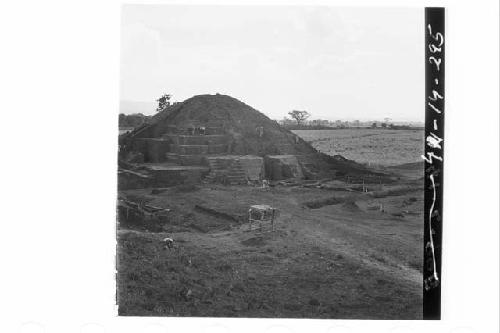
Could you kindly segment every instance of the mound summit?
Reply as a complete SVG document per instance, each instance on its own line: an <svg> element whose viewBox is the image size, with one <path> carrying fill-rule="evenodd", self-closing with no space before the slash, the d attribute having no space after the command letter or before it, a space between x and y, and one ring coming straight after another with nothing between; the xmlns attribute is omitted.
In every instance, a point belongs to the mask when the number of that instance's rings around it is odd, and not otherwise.
<svg viewBox="0 0 500 333"><path fill-rule="evenodd" d="M296 159L300 176L307 179L315 179L334 176L339 174L346 175L375 174L361 165L340 156L329 156L318 151L305 141L252 107L230 96L217 94L215 95L198 95L168 107L154 116L148 123L120 137L120 160L129 162L167 164L171 166L204 166L214 169L214 158L219 160L232 156L246 157L251 156L272 160L277 159L286 164ZM298 175L292 170L291 178ZM287 178L286 174L281 178Z"/></svg>

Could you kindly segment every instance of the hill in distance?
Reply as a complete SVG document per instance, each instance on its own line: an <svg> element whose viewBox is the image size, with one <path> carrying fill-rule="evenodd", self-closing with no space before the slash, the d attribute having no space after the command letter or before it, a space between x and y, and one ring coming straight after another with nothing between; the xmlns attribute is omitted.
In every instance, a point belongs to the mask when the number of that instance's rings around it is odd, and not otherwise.
<svg viewBox="0 0 500 333"><path fill-rule="evenodd" d="M156 113L156 111L157 103L153 101L154 102L135 101L125 100L121 100L120 103L120 111L118 112L128 115L128 114L141 113L145 115L152 115Z"/></svg>

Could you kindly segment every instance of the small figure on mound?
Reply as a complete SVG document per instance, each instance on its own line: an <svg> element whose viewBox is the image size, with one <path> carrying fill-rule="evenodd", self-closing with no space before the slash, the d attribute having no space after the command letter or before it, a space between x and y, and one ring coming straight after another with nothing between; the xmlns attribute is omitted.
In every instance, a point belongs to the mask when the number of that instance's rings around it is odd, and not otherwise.
<svg viewBox="0 0 500 333"><path fill-rule="evenodd" d="M381 203L379 207L379 211L383 213L385 212L384 204Z"/></svg>
<svg viewBox="0 0 500 333"><path fill-rule="evenodd" d="M163 243L166 245L164 245L164 249L168 249L171 250L174 246L174 242L172 238L171 238L168 237L163 239Z"/></svg>
<svg viewBox="0 0 500 333"><path fill-rule="evenodd" d="M259 137L262 138L264 133L264 128L261 126L260 126L256 128L256 132Z"/></svg>

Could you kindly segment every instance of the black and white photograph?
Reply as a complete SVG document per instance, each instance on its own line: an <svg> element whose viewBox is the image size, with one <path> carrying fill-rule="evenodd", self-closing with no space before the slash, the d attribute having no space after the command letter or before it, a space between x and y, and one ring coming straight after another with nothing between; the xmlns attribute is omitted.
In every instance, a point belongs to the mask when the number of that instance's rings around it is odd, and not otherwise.
<svg viewBox="0 0 500 333"><path fill-rule="evenodd" d="M500 165L500 16L498 0L306 0L88 0L0 1L1 218L0 332L37 333L77 332L84 333L138 332L261 333L499 333L500 277Z"/></svg>
<svg viewBox="0 0 500 333"><path fill-rule="evenodd" d="M118 180L117 272L117 300L120 316L175 316L386 319L422 319L423 295L424 182L424 118L425 39L424 9L387 8L383 9L308 7L126 5L122 8Z"/></svg>

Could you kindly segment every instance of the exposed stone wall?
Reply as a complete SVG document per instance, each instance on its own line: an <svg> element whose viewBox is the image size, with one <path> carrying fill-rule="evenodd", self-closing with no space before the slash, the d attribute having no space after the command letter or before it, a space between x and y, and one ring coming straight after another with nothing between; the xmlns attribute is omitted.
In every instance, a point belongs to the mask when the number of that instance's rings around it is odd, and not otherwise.
<svg viewBox="0 0 500 333"><path fill-rule="evenodd" d="M170 151L170 142L169 140L153 138L136 138L132 144L131 151L142 153L144 157L144 162L155 163L160 162L164 162L166 159L166 153Z"/></svg>
<svg viewBox="0 0 500 333"><path fill-rule="evenodd" d="M223 155L219 156L211 156L206 158L213 174L217 173L220 174L229 173L233 164L234 164L237 159L242 170L245 174L246 179L252 181L257 181L265 178L264 160L262 157L249 155L242 156L236 155Z"/></svg>
<svg viewBox="0 0 500 333"><path fill-rule="evenodd" d="M118 174L118 189L120 190L137 189L150 187L153 183L153 178L146 175L143 175L132 171L126 170L120 170Z"/></svg>
<svg viewBox="0 0 500 333"><path fill-rule="evenodd" d="M300 163L295 155L269 155L265 157L265 164L266 174L269 179L274 180L280 180L292 178L303 179L304 177Z"/></svg>
<svg viewBox="0 0 500 333"><path fill-rule="evenodd" d="M212 145L227 144L229 139L228 135L186 135L168 134L164 134L163 137L170 140L172 144L185 145Z"/></svg>
<svg viewBox="0 0 500 333"><path fill-rule="evenodd" d="M203 177L207 175L209 171L208 167L180 167L152 168L148 171L152 176L154 180L154 185L157 187L165 187L177 185L181 184L194 183L199 183Z"/></svg>
<svg viewBox="0 0 500 333"><path fill-rule="evenodd" d="M262 157L254 156L245 156L242 158L240 158L240 163L245 172L248 179L252 181L263 180L265 177L264 159Z"/></svg>

